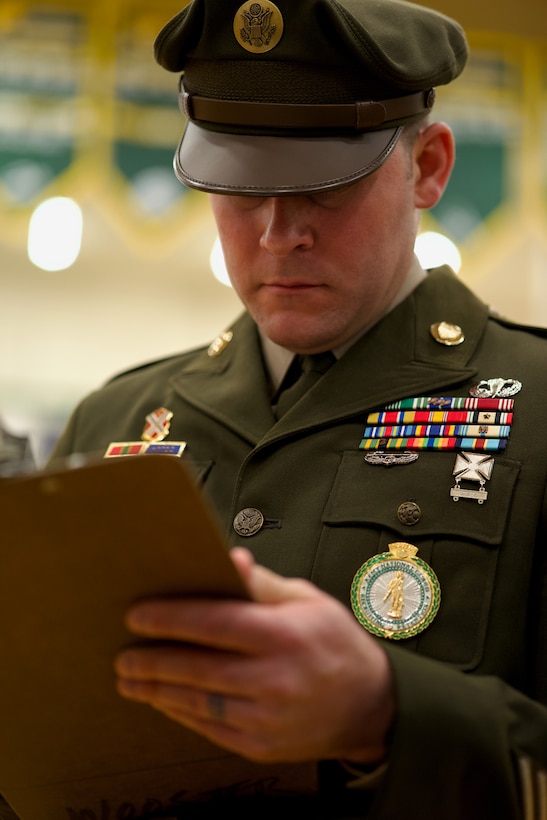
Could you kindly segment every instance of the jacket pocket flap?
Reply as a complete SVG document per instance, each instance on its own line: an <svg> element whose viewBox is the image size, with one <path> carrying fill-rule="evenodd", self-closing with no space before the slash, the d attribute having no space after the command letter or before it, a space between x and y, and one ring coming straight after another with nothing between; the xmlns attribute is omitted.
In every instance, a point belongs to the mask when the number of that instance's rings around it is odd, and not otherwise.
<svg viewBox="0 0 547 820"><path fill-rule="evenodd" d="M332 525L370 524L404 533L412 531L413 537L432 537L439 535L464 538L490 545L500 545L505 528L513 491L520 469L520 464L503 457L484 455L493 459L493 465L489 479L484 482L485 500L481 503L471 498L454 499L450 491L456 484L454 470L457 453L444 451L420 452L417 459L411 463L389 466L367 464L364 452L349 451L343 455L323 517L324 523ZM478 491L479 481L470 481L463 478L460 483L463 488ZM409 510L414 510L414 515L408 516Z"/></svg>

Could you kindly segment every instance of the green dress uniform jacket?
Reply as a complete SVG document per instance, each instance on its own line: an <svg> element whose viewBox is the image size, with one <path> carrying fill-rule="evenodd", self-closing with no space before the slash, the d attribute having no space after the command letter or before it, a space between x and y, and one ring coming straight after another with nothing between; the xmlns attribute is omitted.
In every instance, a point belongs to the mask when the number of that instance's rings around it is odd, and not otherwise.
<svg viewBox="0 0 547 820"><path fill-rule="evenodd" d="M78 452L103 454L109 442L140 440L147 414L163 406L172 412L170 439L188 442L183 457L218 510L229 544L245 543L261 563L286 576L303 576L349 606L352 579L363 563L395 541L411 542L439 577L442 604L432 624L417 636L399 641L382 640L394 669L399 705L388 765L370 808L364 790L361 816L381 820L479 820L547 819L547 707L547 635L547 550L545 541L547 460L547 343L544 332L520 328L496 318L447 268L431 272L418 288L343 355L300 402L275 423L257 328L246 313L232 327L233 339L213 350L199 349L127 372L84 400L74 413L52 458ZM506 449L496 454L484 504L468 499L453 500L455 451L422 450L414 463L387 467L367 463L359 447L368 413L407 396L468 396L470 388L482 379L518 379L523 387L514 398L514 418ZM231 526L237 513L250 507L261 512L265 523L255 534L244 538ZM466 339L450 347L434 340L430 327L441 320L461 326ZM419 506L419 519L407 524L397 515L400 505L410 501Z"/></svg>

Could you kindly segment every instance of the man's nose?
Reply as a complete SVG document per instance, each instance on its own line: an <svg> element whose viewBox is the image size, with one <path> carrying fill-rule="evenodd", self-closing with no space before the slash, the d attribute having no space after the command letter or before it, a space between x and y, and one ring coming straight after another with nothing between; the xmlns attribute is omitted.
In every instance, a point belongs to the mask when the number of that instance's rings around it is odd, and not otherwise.
<svg viewBox="0 0 547 820"><path fill-rule="evenodd" d="M285 256L297 249L306 250L314 245L314 233L309 218L309 209L305 200L301 197L282 196L278 197L269 197L263 204L264 223L260 241L261 248L276 256Z"/></svg>

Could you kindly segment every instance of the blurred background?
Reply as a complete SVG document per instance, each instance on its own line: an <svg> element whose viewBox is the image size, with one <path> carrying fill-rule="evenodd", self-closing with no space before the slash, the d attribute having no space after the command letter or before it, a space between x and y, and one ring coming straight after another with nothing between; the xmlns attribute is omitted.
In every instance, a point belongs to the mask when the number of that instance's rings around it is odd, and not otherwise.
<svg viewBox="0 0 547 820"><path fill-rule="evenodd" d="M173 0L0 0L0 414L5 444L28 436L34 461L42 465L75 403L114 374L141 362L207 343L232 322L241 307L232 290L213 276L210 259L216 236L205 195L184 189L173 176L172 157L184 125L177 107L177 78L156 66L151 48L158 30L186 3ZM424 3L458 19L465 26L472 49L471 63L456 84L439 90L435 116L451 123L458 140L457 170L440 205L424 216L418 250L424 266L449 262L474 291L501 313L523 323L547 326L547 5L544 0L440 0Z"/></svg>

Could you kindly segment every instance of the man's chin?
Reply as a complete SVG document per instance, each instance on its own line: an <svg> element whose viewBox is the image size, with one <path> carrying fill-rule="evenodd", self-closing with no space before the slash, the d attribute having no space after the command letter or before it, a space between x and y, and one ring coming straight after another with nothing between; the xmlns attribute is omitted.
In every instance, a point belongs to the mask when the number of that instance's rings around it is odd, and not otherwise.
<svg viewBox="0 0 547 820"><path fill-rule="evenodd" d="M276 344L297 353L305 354L319 352L335 347L340 342L332 336L326 333L324 325L319 319L314 323L294 317L288 325L284 323L280 324L271 322L258 323L263 334Z"/></svg>

